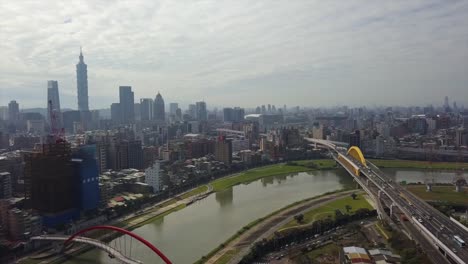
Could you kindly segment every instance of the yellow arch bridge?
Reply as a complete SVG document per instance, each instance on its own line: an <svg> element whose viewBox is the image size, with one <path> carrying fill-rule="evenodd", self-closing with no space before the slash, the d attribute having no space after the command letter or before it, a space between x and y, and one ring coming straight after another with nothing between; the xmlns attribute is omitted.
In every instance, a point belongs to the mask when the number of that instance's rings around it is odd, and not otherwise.
<svg viewBox="0 0 468 264"><path fill-rule="evenodd" d="M367 167L367 164L364 156L362 152L359 147L355 146L351 146L348 150L346 155L339 153L338 158L342 163L345 166L350 170L353 171L356 176L360 176L359 175L360 168L354 164L354 162L349 158L351 158L356 161L357 161L365 167Z"/></svg>

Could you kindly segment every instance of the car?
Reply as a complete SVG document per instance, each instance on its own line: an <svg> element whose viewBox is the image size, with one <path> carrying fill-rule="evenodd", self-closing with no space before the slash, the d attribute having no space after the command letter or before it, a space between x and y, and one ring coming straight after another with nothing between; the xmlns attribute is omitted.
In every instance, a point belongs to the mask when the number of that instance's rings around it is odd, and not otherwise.
<svg viewBox="0 0 468 264"><path fill-rule="evenodd" d="M454 248L452 248L452 252L455 253L457 253L457 250Z"/></svg>
<svg viewBox="0 0 468 264"><path fill-rule="evenodd" d="M423 222L422 218L418 218L418 222L423 223Z"/></svg>

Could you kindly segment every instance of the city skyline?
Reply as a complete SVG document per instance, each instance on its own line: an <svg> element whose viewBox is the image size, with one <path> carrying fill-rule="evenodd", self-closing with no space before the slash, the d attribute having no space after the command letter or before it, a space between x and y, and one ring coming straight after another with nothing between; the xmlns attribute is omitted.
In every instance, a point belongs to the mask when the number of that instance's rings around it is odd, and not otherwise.
<svg viewBox="0 0 468 264"><path fill-rule="evenodd" d="M164 95L166 101L186 105L194 101L204 100L213 105L232 105L233 101L242 107L255 106L258 96L275 105L323 106L330 105L417 105L438 104L441 97L460 98L459 105L466 104L468 76L468 54L466 29L468 2L424 1L382 3L325 3L306 1L270 4L266 2L257 2L254 6L247 2L194 4L187 6L178 3L143 1L136 5L127 6L124 2L113 5L79 4L63 7L48 2L48 12L43 12L33 4L8 3L0 12L3 18L1 36L5 39L0 54L5 61L0 68L0 105L6 105L11 100L17 100L23 108L41 106L46 93L43 88L43 82L52 79L60 82L62 108L76 108L76 79L74 65L80 44L87 56L90 105L90 109L106 108L118 98L118 86L131 85L134 89L136 98L154 97L158 90ZM114 19L116 13L133 19L131 23ZM123 35L133 37L128 39L118 39ZM24 19L26 13L35 20ZM294 16L285 23L282 18ZM88 13L93 23L87 23ZM41 12L42 16L34 16L35 12Z"/></svg>

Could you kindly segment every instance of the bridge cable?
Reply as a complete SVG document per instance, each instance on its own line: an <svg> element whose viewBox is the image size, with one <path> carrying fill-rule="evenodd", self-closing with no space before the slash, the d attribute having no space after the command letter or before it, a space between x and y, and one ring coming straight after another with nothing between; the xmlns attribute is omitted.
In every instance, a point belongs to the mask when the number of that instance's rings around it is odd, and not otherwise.
<svg viewBox="0 0 468 264"><path fill-rule="evenodd" d="M132 243L133 239L131 236L130 241L130 259L132 255Z"/></svg>

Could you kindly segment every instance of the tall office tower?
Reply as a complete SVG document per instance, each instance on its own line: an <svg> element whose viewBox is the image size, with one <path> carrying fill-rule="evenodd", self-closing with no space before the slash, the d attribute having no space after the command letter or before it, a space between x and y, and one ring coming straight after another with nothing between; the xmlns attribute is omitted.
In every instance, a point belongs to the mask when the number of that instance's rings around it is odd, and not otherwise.
<svg viewBox="0 0 468 264"><path fill-rule="evenodd" d="M139 103L135 103L134 106L134 110L135 120L140 121L141 121L141 104Z"/></svg>
<svg viewBox="0 0 468 264"><path fill-rule="evenodd" d="M194 104L189 104L188 109L188 113L192 118L196 118L196 105Z"/></svg>
<svg viewBox="0 0 468 264"><path fill-rule="evenodd" d="M226 165L229 166L232 162L232 141L227 139L224 138L226 137L219 137L215 144L215 159L222 162Z"/></svg>
<svg viewBox="0 0 468 264"><path fill-rule="evenodd" d="M119 124L121 123L122 115L121 110L120 103L112 103L110 108L111 110L111 119L114 124Z"/></svg>
<svg viewBox="0 0 468 264"><path fill-rule="evenodd" d="M169 107L170 111L170 112L171 115L175 115L177 110L179 107L178 108L178 103L170 103Z"/></svg>
<svg viewBox="0 0 468 264"><path fill-rule="evenodd" d="M179 108L177 108L176 113L176 117L177 121L182 121L182 110Z"/></svg>
<svg viewBox="0 0 468 264"><path fill-rule="evenodd" d="M77 82L78 107L79 112L80 111L89 111L88 98L88 87L87 70L87 66L84 62L83 55L80 47L80 51L79 62L76 66Z"/></svg>
<svg viewBox="0 0 468 264"><path fill-rule="evenodd" d="M199 102L196 102L196 118L200 121L206 121L207 119L207 112L206 103L203 101Z"/></svg>
<svg viewBox="0 0 468 264"><path fill-rule="evenodd" d="M153 114L153 99L149 98L143 98L141 99L140 100L140 108L141 114L140 112L141 117L141 120L145 121L150 120L152 120Z"/></svg>
<svg viewBox="0 0 468 264"><path fill-rule="evenodd" d="M14 123L18 121L19 119L19 105L16 101L12 100L14 101L10 101L10 102L8 105L8 119L10 123Z"/></svg>
<svg viewBox="0 0 468 264"><path fill-rule="evenodd" d="M48 87L47 106L48 112L47 114L49 123L51 123L52 117L51 118L51 113L56 116L55 117L55 124L57 129L62 127L62 116L60 106L60 102L58 86L58 82L53 80L49 80L48 83Z"/></svg>
<svg viewBox="0 0 468 264"><path fill-rule="evenodd" d="M119 89L120 106L121 114L121 122L126 123L131 123L135 120L134 109L134 94L131 89L131 86L120 86Z"/></svg>
<svg viewBox="0 0 468 264"><path fill-rule="evenodd" d="M131 168L138 169L142 169L143 167L143 155L142 144L140 140L135 140L133 141L129 141L128 144L128 167Z"/></svg>
<svg viewBox="0 0 468 264"><path fill-rule="evenodd" d="M156 121L160 122L164 122L165 120L165 105L164 100L160 93L158 92L154 102L154 112L153 119Z"/></svg>

